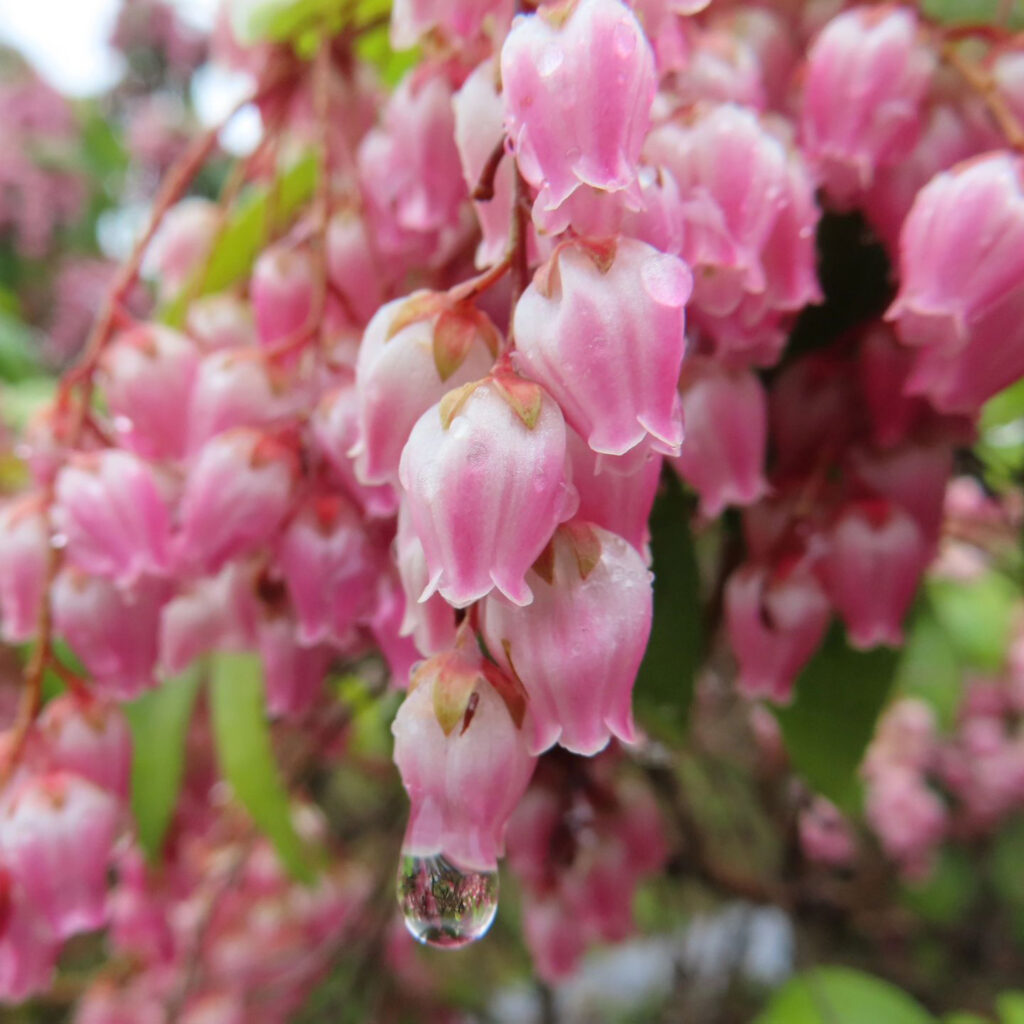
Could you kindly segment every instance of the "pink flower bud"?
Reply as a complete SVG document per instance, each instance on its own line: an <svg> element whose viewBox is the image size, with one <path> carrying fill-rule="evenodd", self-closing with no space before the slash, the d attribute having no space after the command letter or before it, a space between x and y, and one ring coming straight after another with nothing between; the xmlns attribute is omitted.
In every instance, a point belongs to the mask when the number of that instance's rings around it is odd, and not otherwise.
<svg viewBox="0 0 1024 1024"><path fill-rule="evenodd" d="M16 885L11 873L5 866L0 865L0 1003L20 1003L34 995L47 991L52 984L60 946L48 924Z"/></svg>
<svg viewBox="0 0 1024 1024"><path fill-rule="evenodd" d="M185 336L162 326L147 324L122 333L104 350L100 364L101 383L117 430L126 447L143 456L155 458L179 458L184 454L186 435L182 422L183 412L188 407L198 360L195 344Z"/></svg>
<svg viewBox="0 0 1024 1024"><path fill-rule="evenodd" d="M586 523L576 521L557 530L549 546L534 565L529 580L535 600L522 609L493 594L483 603L479 626L494 659L521 680L528 694L534 728L530 750L539 754L556 743L577 754L592 755L605 747L613 735L626 742L633 742L632 687L649 638L652 610L651 576L638 552L620 537Z"/></svg>
<svg viewBox="0 0 1024 1024"><path fill-rule="evenodd" d="M360 346L356 370L355 396L358 410L358 440L351 450L358 476L368 484L396 483L400 454L416 421L451 389L480 378L489 371L497 353L498 334L487 318L471 306L449 306L441 294L417 291L413 296L386 304L370 321Z"/></svg>
<svg viewBox="0 0 1024 1024"><path fill-rule="evenodd" d="M429 572L421 543L415 533L406 502L399 506L396 538L394 542L395 561L406 599L404 615L400 629L403 635L412 636L418 650L425 656L439 653L451 647L455 637L456 627L454 609L437 593L420 603L419 598L429 583Z"/></svg>
<svg viewBox="0 0 1024 1024"><path fill-rule="evenodd" d="M654 58L649 43L631 10L618 0L583 0L541 9L536 15L517 18L501 49L501 70L506 126L521 171L528 182L540 190L536 204L542 209L555 210L582 184L609 191L635 190L637 166L656 88Z"/></svg>
<svg viewBox="0 0 1024 1024"><path fill-rule="evenodd" d="M358 617L368 612L374 598L381 559L362 525L362 518L356 508L340 495L320 494L308 501L290 522L280 540L276 560L293 605L298 623L297 641L305 647L333 639L343 639Z"/></svg>
<svg viewBox="0 0 1024 1024"><path fill-rule="evenodd" d="M390 34L392 46L396 49L410 49L432 32L439 32L455 41L470 41L488 26L495 30L503 30L510 18L512 5L510 0L395 0L392 6Z"/></svg>
<svg viewBox="0 0 1024 1024"><path fill-rule="evenodd" d="M259 547L276 532L290 507L298 466L292 449L274 437L254 430L240 428L214 437L198 453L189 471L180 507L179 557L183 564L197 565L209 572L216 572L231 558Z"/></svg>
<svg viewBox="0 0 1024 1024"><path fill-rule="evenodd" d="M131 771L132 741L127 721L116 705L87 699L67 693L48 702L38 720L37 727L42 746L42 757L49 770L67 772L85 779L123 800L128 798Z"/></svg>
<svg viewBox="0 0 1024 1024"><path fill-rule="evenodd" d="M800 811L798 823L799 839L805 857L809 860L828 865L840 867L849 865L856 855L856 849L853 837L846 821L834 805L822 797L815 797L809 805Z"/></svg>
<svg viewBox="0 0 1024 1024"><path fill-rule="evenodd" d="M347 310L360 328L368 321L384 300L383 282L364 220L352 209L341 209L333 215L328 227L326 257L328 275L331 283L343 298Z"/></svg>
<svg viewBox="0 0 1024 1024"><path fill-rule="evenodd" d="M918 41L918 22L910 7L859 7L843 12L826 25L808 52L800 125L804 149L821 176L832 199L845 204L871 184L876 167L897 162L910 152L920 131L925 99L935 65L934 55Z"/></svg>
<svg viewBox="0 0 1024 1024"><path fill-rule="evenodd" d="M783 566L773 571L750 563L731 575L726 588L725 611L727 635L741 668L736 686L750 697L764 697L782 703L789 700L796 677L822 640L830 618L828 599L812 574L803 565Z"/></svg>
<svg viewBox="0 0 1024 1024"><path fill-rule="evenodd" d="M199 656L214 650L244 650L255 642L258 609L253 574L240 564L228 563L216 577L199 579L167 603L161 614L159 634L159 663L162 671L172 675L182 672Z"/></svg>
<svg viewBox="0 0 1024 1024"><path fill-rule="evenodd" d="M145 573L161 574L169 569L169 513L152 469L146 462L124 451L107 450L75 456L57 476L55 491L56 502L52 512L55 529L66 536L68 561L82 570L129 584Z"/></svg>
<svg viewBox="0 0 1024 1024"><path fill-rule="evenodd" d="M255 263L250 282L250 295L260 342L265 346L270 346L304 327L310 314L313 298L313 269L310 254L305 250L278 243L264 251Z"/></svg>
<svg viewBox="0 0 1024 1024"><path fill-rule="evenodd" d="M596 454L575 431L570 429L567 433L567 444L572 470L572 480L579 493L580 501L577 517L610 531L625 539L647 559L649 538L648 521L658 487L663 460L659 454L640 448L620 457Z"/></svg>
<svg viewBox="0 0 1024 1024"><path fill-rule="evenodd" d="M260 626L258 644L264 668L267 709L271 715L290 717L299 716L309 711L321 691L331 660L330 650L322 646L302 646L296 642L296 623L287 617L270 618Z"/></svg>
<svg viewBox="0 0 1024 1024"><path fill-rule="evenodd" d="M576 492L566 481L566 429L559 407L538 385L500 369L493 376L453 391L418 420L401 455L400 477L407 494L414 529L423 546L430 577L421 601L437 591L455 607L466 607L496 587L512 601L523 606L533 599L524 577L559 523L572 516L579 501Z"/></svg>
<svg viewBox="0 0 1024 1024"><path fill-rule="evenodd" d="M370 518L391 518L396 512L398 501L395 489L389 484L366 486L356 478L354 459L348 454L356 443L358 435L359 398L354 381L342 381L338 386L325 394L313 412L311 426L315 448L328 464L332 477L364 510Z"/></svg>
<svg viewBox="0 0 1024 1024"><path fill-rule="evenodd" d="M257 344L256 330L251 307L244 299L230 293L218 293L195 299L190 305L187 315L187 330L205 352L210 352L222 349L232 349L252 347Z"/></svg>
<svg viewBox="0 0 1024 1024"><path fill-rule="evenodd" d="M294 414L296 403L294 383L285 372L270 364L262 351L251 349L217 351L205 357L199 365L185 429L179 424L179 431L187 436L190 451L195 451L217 434L236 427L267 427Z"/></svg>
<svg viewBox="0 0 1024 1024"><path fill-rule="evenodd" d="M549 389L570 423L595 451L619 456L645 442L655 451L676 454L683 434L677 385L685 347L684 308L693 287L688 267L675 257L661 253L642 242L624 238L612 243L572 242L560 247L536 276L516 306L514 322L517 366Z"/></svg>
<svg viewBox="0 0 1024 1024"><path fill-rule="evenodd" d="M768 489L763 473L767 443L767 403L764 390L758 378L750 371L730 371L709 359L694 359L687 364L683 374L682 399L686 436L680 456L673 463L679 474L699 492L703 516L715 519L727 505L748 505L760 499Z"/></svg>
<svg viewBox="0 0 1024 1024"><path fill-rule="evenodd" d="M908 383L909 393L925 395L940 411L973 413L990 397L1024 373L1024 188L1024 159L1005 152L982 157L938 175L921 190L902 227L900 252L901 288L886 318L895 321L902 342L917 347L917 358Z"/></svg>
<svg viewBox="0 0 1024 1024"><path fill-rule="evenodd" d="M895 765L874 778L868 788L865 804L865 816L879 838L886 853L900 863L904 873L912 877L927 874L933 849L943 840L947 825L947 811L940 798L916 772Z"/></svg>
<svg viewBox="0 0 1024 1024"><path fill-rule="evenodd" d="M66 640L83 663L98 693L117 699L131 699L155 684L154 671L160 610L166 595L166 584L149 578L142 578L130 589L123 589L99 577L85 575L70 567L59 574L52 588L53 615L56 632Z"/></svg>
<svg viewBox="0 0 1024 1024"><path fill-rule="evenodd" d="M503 851L506 822L527 787L536 760L529 754L525 731L516 724L505 701L488 679L498 678L485 664L470 637L469 642L428 660L415 672L408 694L391 727L395 738L394 758L412 806L403 849L407 855L422 857L442 855L464 870L492 871Z"/></svg>
<svg viewBox="0 0 1024 1024"><path fill-rule="evenodd" d="M29 494L4 504L0 510L0 633L7 643L19 643L31 639L35 633L46 579L50 534L43 502L39 495Z"/></svg>
<svg viewBox="0 0 1024 1024"><path fill-rule="evenodd" d="M523 926L525 938L537 976L549 983L554 983L565 979L574 973L586 949L586 935L580 927L576 906L562 898L545 894L542 898L524 898Z"/></svg>
<svg viewBox="0 0 1024 1024"><path fill-rule="evenodd" d="M403 631L406 602L401 583L394 573L381 574L378 581L377 607L365 623L369 632L388 665L391 672L391 687L401 689L407 689L413 668L423 659L415 644Z"/></svg>
<svg viewBox="0 0 1024 1024"><path fill-rule="evenodd" d="M84 779L62 772L54 772L22 782L0 816L0 854L25 898L52 928L56 938L63 939L100 927L106 920L107 873L121 813L114 797Z"/></svg>
<svg viewBox="0 0 1024 1024"><path fill-rule="evenodd" d="M822 575L830 598L845 623L853 647L868 648L881 644L902 645L901 622L913 597L930 553L920 528L908 513L888 501L876 499L854 503L846 508L830 531L828 548L822 563Z"/></svg>
<svg viewBox="0 0 1024 1024"><path fill-rule="evenodd" d="M166 213L147 253L145 262L147 274L157 279L159 292L163 299L172 297L183 288L193 275L201 272L213 243L223 223L223 213L215 202L199 197L190 197L181 201Z"/></svg>

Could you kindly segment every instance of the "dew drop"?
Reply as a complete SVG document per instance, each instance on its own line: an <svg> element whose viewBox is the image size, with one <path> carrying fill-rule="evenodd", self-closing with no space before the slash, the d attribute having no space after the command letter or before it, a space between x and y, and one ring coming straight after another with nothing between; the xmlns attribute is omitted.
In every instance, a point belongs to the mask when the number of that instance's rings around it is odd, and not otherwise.
<svg viewBox="0 0 1024 1024"><path fill-rule="evenodd" d="M425 857L404 856L400 862L397 878L397 895L407 929L417 941L436 948L457 949L476 941L486 934L496 916L498 901L498 872L463 872L441 856Z"/></svg>

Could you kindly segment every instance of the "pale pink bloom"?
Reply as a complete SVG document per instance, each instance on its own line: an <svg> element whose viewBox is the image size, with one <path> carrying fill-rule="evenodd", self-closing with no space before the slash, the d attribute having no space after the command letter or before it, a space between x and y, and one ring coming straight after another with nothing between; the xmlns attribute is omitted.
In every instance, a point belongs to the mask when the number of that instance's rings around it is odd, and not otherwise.
<svg viewBox="0 0 1024 1024"><path fill-rule="evenodd" d="M255 346L258 340L251 305L245 300L230 293L218 293L197 298L190 304L186 319L187 330L203 350L209 352L221 349L235 349Z"/></svg>
<svg viewBox="0 0 1024 1024"><path fill-rule="evenodd" d="M815 796L809 805L800 811L798 822L799 839L804 856L809 860L832 866L842 867L851 863L857 853L854 838L846 821L836 807L825 798Z"/></svg>
<svg viewBox="0 0 1024 1024"><path fill-rule="evenodd" d="M0 854L26 899L52 928L56 938L63 939L100 927L106 920L107 872L121 814L116 798L79 776L61 772L53 772L22 782L0 815Z"/></svg>
<svg viewBox="0 0 1024 1024"><path fill-rule="evenodd" d="M258 646L263 665L267 707L270 715L290 717L300 716L310 710L322 689L332 657L330 650L323 646L303 646L296 640L296 623L289 617L269 617L260 627L258 633Z"/></svg>
<svg viewBox="0 0 1024 1024"><path fill-rule="evenodd" d="M288 337L306 326L312 308L314 284L314 272L310 252L281 242L265 249L255 263L249 285L249 292L259 339L264 346L269 346Z"/></svg>
<svg viewBox="0 0 1024 1024"><path fill-rule="evenodd" d="M354 460L348 453L356 443L359 431L359 396L353 380L341 380L336 387L325 393L314 410L311 420L311 429L315 448L325 461L332 477L364 510L371 518L391 518L395 513L399 499L392 484L366 486L357 479Z"/></svg>
<svg viewBox="0 0 1024 1024"><path fill-rule="evenodd" d="M717 32L732 35L755 53L765 100L769 108L786 110L788 106L788 93L801 56L796 48L793 29L786 21L784 13L768 7L740 5L719 7L712 9L709 24Z"/></svg>
<svg viewBox="0 0 1024 1024"><path fill-rule="evenodd" d="M159 664L162 671L173 675L182 672L200 655L216 650L243 650L254 643L258 610L253 573L242 564L229 562L216 576L200 579L190 584L164 606L159 622Z"/></svg>
<svg viewBox="0 0 1024 1024"><path fill-rule="evenodd" d="M125 446L142 456L156 458L178 458L184 455L187 435L182 419L190 401L198 363L198 351L190 338L157 324L146 324L121 333L104 349L100 362L100 382L114 421L114 427Z"/></svg>
<svg viewBox="0 0 1024 1024"><path fill-rule="evenodd" d="M638 448L624 456L601 455L594 452L571 427L567 432L567 447L572 469L572 480L580 499L577 518L593 523L622 537L648 559L649 534L648 521L658 487L663 461L662 456L647 449Z"/></svg>
<svg viewBox="0 0 1024 1024"><path fill-rule="evenodd" d="M517 605L529 604L533 595L524 577L560 522L572 517L578 504L577 492L566 481L566 428L559 406L536 384L503 370L484 380L449 393L442 402L426 411L416 424L403 451L399 474L407 495L414 529L422 544L430 576L421 601L437 591L454 606L463 608L497 588Z"/></svg>
<svg viewBox="0 0 1024 1024"><path fill-rule="evenodd" d="M631 5L655 53L658 72L662 75L672 72L679 72L686 68L691 51L693 23L680 16L707 6L707 2L693 4L680 0L631 0Z"/></svg>
<svg viewBox="0 0 1024 1024"><path fill-rule="evenodd" d="M865 804L865 816L877 835L886 853L898 862L904 873L912 878L928 873L933 851L946 835L948 811L938 795L918 773L901 766L892 766L874 776L868 788Z"/></svg>
<svg viewBox="0 0 1024 1024"><path fill-rule="evenodd" d="M355 325L361 327L366 324L384 300L384 281L365 221L356 210L345 208L334 213L328 226L326 242L326 266L330 282L343 299L345 310L351 317Z"/></svg>
<svg viewBox="0 0 1024 1024"><path fill-rule="evenodd" d="M767 443L767 403L764 389L756 375L746 370L731 371L711 359L697 358L688 362L683 370L682 401L686 435L680 455L672 463L682 477L694 487L700 496L702 514L708 518L716 518L727 505L749 505L763 497L767 489L764 473Z"/></svg>
<svg viewBox="0 0 1024 1024"><path fill-rule="evenodd" d="M156 475L148 463L127 452L111 449L99 452L75 455L58 474L55 487L55 503L52 513L54 529L65 537L68 561L85 572L97 574L128 585L146 573L162 574L170 568L169 542L170 524L169 512Z"/></svg>
<svg viewBox="0 0 1024 1024"><path fill-rule="evenodd" d="M936 176L918 195L904 223L900 247L900 290L886 317L895 322L901 341L917 348L917 357L907 387L911 393L925 395L940 411L974 413L985 400L1024 373L1024 191L1022 187L1023 159L1004 151L979 158Z"/></svg>
<svg viewBox="0 0 1024 1024"><path fill-rule="evenodd" d="M121 588L97 576L89 576L69 567L58 575L52 589L52 603L55 630L70 646L81 660L98 694L116 699L131 699L156 684L154 672L160 611L166 596L166 583L148 578L141 578L129 589Z"/></svg>
<svg viewBox="0 0 1024 1024"><path fill-rule="evenodd" d="M266 427L294 416L297 404L296 387L287 372L271 363L260 349L221 349L204 357L199 364L187 417L187 425L181 424L182 410L178 410L179 432L187 437L189 450L194 452L214 436L236 427Z"/></svg>
<svg viewBox="0 0 1024 1024"><path fill-rule="evenodd" d="M580 925L576 907L560 893L525 898L523 909L523 931L534 969L539 977L549 983L560 982L574 973L586 949L587 937Z"/></svg>
<svg viewBox="0 0 1024 1024"><path fill-rule="evenodd" d="M428 660L416 671L409 692L391 727L395 738L394 759L411 802L410 818L403 846L404 854L421 858L442 855L464 870L494 871L499 856L503 853L506 822L526 789L536 761L528 752L526 729L517 726L505 702L484 674L486 668L473 640L451 651Z"/></svg>
<svg viewBox="0 0 1024 1024"><path fill-rule="evenodd" d="M572 242L561 246L538 273L517 304L514 321L517 366L546 387L561 406L569 424L583 436L594 451L619 456L644 443L657 452L676 454L683 435L677 384L685 347L685 305L691 294L692 278L686 264L641 242L624 238L608 243Z"/></svg>
<svg viewBox="0 0 1024 1024"><path fill-rule="evenodd" d="M364 529L361 514L347 499L339 495L319 494L307 501L290 521L277 546L276 563L288 591L296 618L298 643L308 646L330 640L343 640L358 617L368 612L374 600L381 558Z"/></svg>
<svg viewBox="0 0 1024 1024"><path fill-rule="evenodd" d="M381 308L367 327L359 349L354 394L357 407L358 438L349 453L354 457L356 475L366 485L396 484L400 456L416 421L451 389L486 376L493 363L499 336L486 318L472 311L427 307L436 297L430 292L417 292L407 298L396 300ZM406 318L415 315L422 305L424 315L406 323Z"/></svg>
<svg viewBox="0 0 1024 1024"><path fill-rule="evenodd" d="M180 506L180 532L177 539L179 561L184 565L197 565L210 572L216 572L231 558L258 548L274 535L289 510L298 469L296 455L290 446L274 437L255 430L239 428L212 438L199 450L189 470Z"/></svg>
<svg viewBox="0 0 1024 1024"><path fill-rule="evenodd" d="M36 726L40 744L40 754L48 770L63 771L82 777L121 799L128 799L132 757L132 740L127 721L115 704L85 698L72 694L65 694L50 701L42 711Z"/></svg>
<svg viewBox="0 0 1024 1024"><path fill-rule="evenodd" d="M32 996L47 991L52 985L59 948L59 943L40 911L23 893L7 867L0 863L0 1003L21 1003Z"/></svg>
<svg viewBox="0 0 1024 1024"><path fill-rule="evenodd" d="M823 639L830 617L829 602L812 573L800 564L771 569L749 563L733 573L726 586L725 603L726 631L739 665L738 688L749 697L764 697L783 704L790 699L797 675Z"/></svg>
<svg viewBox="0 0 1024 1024"><path fill-rule="evenodd" d="M0 623L0 633L8 644L28 641L35 633L46 579L50 533L42 499L38 494L28 494L4 504L0 510Z"/></svg>
<svg viewBox="0 0 1024 1024"><path fill-rule="evenodd" d="M413 669L422 660L422 656L413 639L404 632L406 598L396 573L388 572L380 575L378 582L377 604L373 614L366 619L365 626L391 671L391 684L393 688L406 689Z"/></svg>
<svg viewBox="0 0 1024 1024"><path fill-rule="evenodd" d="M422 546L414 531L407 503L402 502L398 510L397 531L394 543L394 558L406 601L401 633L412 638L418 650L425 656L439 653L451 647L455 637L456 626L454 610L437 592L421 603L418 599L428 584L430 576Z"/></svg>
<svg viewBox="0 0 1024 1024"><path fill-rule="evenodd" d="M863 773L869 778L894 764L916 772L924 772L933 764L938 748L938 736L934 710L930 705L916 698L901 698L887 708L877 724L875 735L864 760Z"/></svg>
<svg viewBox="0 0 1024 1024"><path fill-rule="evenodd" d="M831 199L846 204L871 185L876 168L899 161L911 151L920 132L924 114L924 102L935 67L935 55L918 39L919 29L914 11L908 7L858 7L841 13L826 25L809 49L804 82L800 125L803 148L823 181Z"/></svg>
<svg viewBox="0 0 1024 1024"><path fill-rule="evenodd" d="M684 67L679 69L676 75L671 98L677 106L684 107L700 101L721 102L733 102L759 112L765 110L767 103L759 59L754 49L735 32L713 29L691 32L688 58Z"/></svg>
<svg viewBox="0 0 1024 1024"><path fill-rule="evenodd" d="M527 181L538 189L537 205L542 209L555 210L582 184L609 191L628 190L636 195L637 167L656 87L653 52L633 12L618 0L582 0L572 8L541 9L536 15L517 18L501 49L501 72L506 129L520 169Z"/></svg>
<svg viewBox="0 0 1024 1024"><path fill-rule="evenodd" d="M411 48L432 32L438 32L455 42L467 42L483 32L502 33L511 17L512 9L511 0L395 0L392 6L390 30L390 39L393 47L398 50Z"/></svg>
<svg viewBox="0 0 1024 1024"><path fill-rule="evenodd" d="M629 743L635 738L632 708L632 687L649 638L652 610L652 578L638 552L620 537L592 525L576 521L556 531L549 547L534 566L528 580L535 600L523 609L492 593L484 602L478 621L491 655L503 668L520 679L529 696L533 729L530 752L540 753L557 743L576 754L591 755L606 747L612 736Z"/></svg>
<svg viewBox="0 0 1024 1024"><path fill-rule="evenodd" d="M182 200L166 213L146 254L145 267L147 275L156 279L160 295L165 300L174 296L195 276L202 272L212 246L223 223L223 214L219 206L211 200L193 196Z"/></svg>
<svg viewBox="0 0 1024 1024"><path fill-rule="evenodd" d="M909 513L885 499L869 499L847 505L828 533L828 544L821 565L821 573L829 597L846 625L851 644L858 648L868 648L883 644L898 646L903 642L902 621L916 592L920 578L929 560L930 548L916 522Z"/></svg>

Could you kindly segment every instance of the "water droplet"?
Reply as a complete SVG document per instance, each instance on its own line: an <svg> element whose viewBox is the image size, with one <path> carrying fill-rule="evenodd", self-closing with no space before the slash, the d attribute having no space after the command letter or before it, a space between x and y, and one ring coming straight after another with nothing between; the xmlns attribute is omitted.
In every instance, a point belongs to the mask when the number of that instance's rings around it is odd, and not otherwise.
<svg viewBox="0 0 1024 1024"><path fill-rule="evenodd" d="M560 67L564 61L565 56L561 47L555 44L551 44L545 48L540 57L538 63L538 68L539 74L543 77L549 77L555 73Z"/></svg>
<svg viewBox="0 0 1024 1024"><path fill-rule="evenodd" d="M397 895L407 929L417 941L437 948L454 949L465 946L483 937L490 927L496 915L498 902L498 872L463 872L440 855L432 857L404 856L400 862L397 878Z"/></svg>

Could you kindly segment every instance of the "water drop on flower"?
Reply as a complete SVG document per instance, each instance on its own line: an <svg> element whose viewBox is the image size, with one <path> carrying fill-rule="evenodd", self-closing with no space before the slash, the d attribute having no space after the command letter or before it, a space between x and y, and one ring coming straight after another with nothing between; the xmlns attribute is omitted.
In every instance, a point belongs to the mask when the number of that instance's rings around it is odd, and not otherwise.
<svg viewBox="0 0 1024 1024"><path fill-rule="evenodd" d="M498 902L498 876L496 872L464 872L441 856L425 857L404 856L400 862L397 878L397 895L407 929L417 941L437 948L454 949L463 947L483 937L490 927L496 915Z"/></svg>

